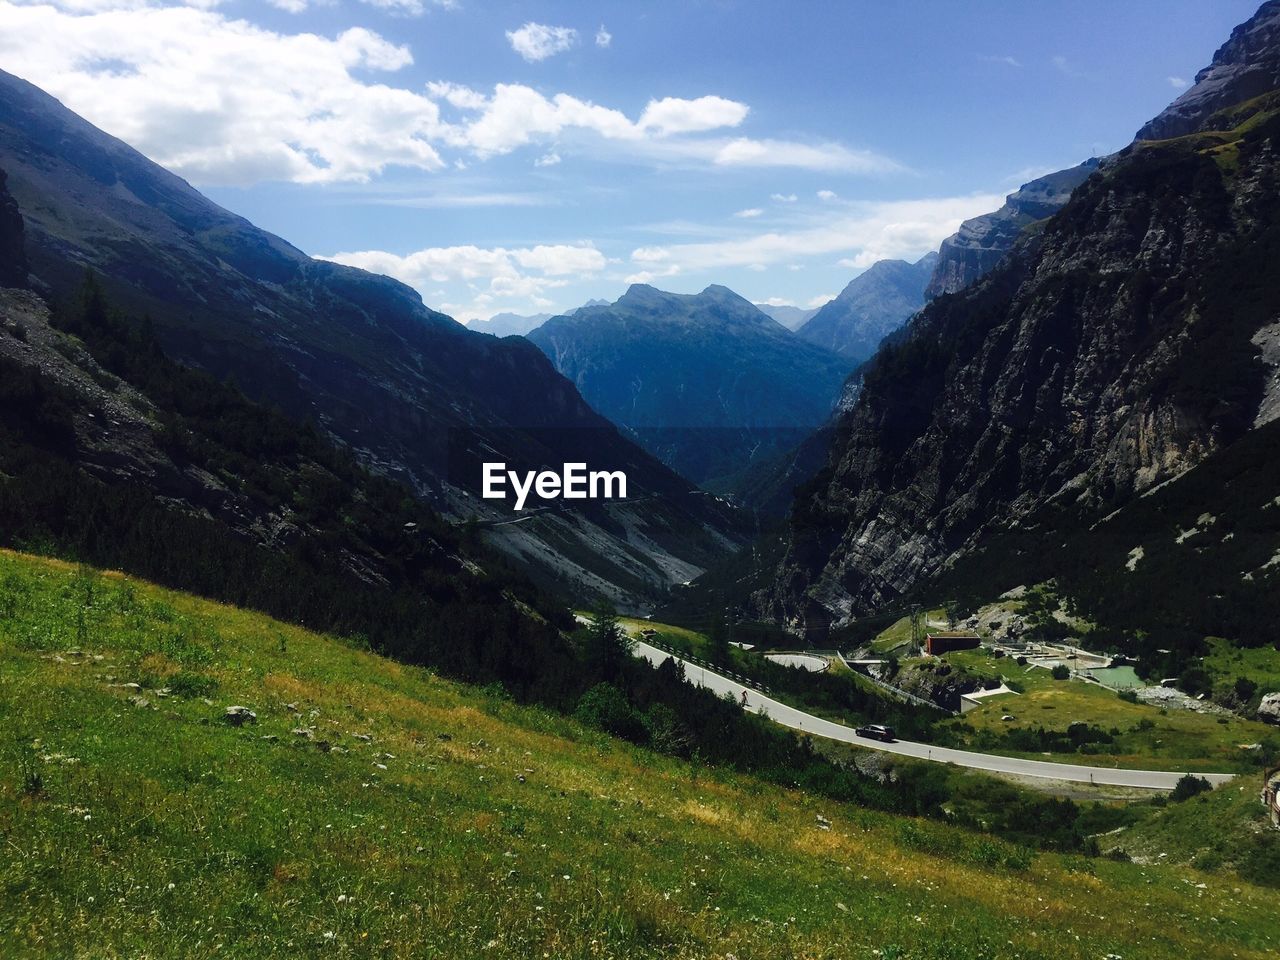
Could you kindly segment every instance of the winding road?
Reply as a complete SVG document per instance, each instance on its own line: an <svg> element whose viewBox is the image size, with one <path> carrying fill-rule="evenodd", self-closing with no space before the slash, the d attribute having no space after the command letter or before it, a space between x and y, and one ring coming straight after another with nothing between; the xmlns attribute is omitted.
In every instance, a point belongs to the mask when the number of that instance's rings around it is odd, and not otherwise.
<svg viewBox="0 0 1280 960"><path fill-rule="evenodd" d="M852 728L812 715L777 701L751 688L675 656L683 664L687 680L720 694L731 694L740 701L744 690L747 694L746 710L764 715L778 724L809 734L903 756L952 764L975 769L1035 778L1157 790L1172 790L1184 773L1087 766L978 753L907 741L884 742L859 737ZM658 665L673 655L637 639L633 648L634 654ZM1216 786L1233 779L1235 774L1195 773Z"/></svg>

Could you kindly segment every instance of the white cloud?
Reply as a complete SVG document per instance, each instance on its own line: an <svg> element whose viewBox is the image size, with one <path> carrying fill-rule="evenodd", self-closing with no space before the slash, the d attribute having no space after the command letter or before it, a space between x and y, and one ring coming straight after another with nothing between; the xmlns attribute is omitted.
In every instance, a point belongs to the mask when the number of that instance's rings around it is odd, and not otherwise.
<svg viewBox="0 0 1280 960"><path fill-rule="evenodd" d="M831 143L818 144L714 135L741 126L750 111L746 104L719 96L652 98L637 116L564 93L546 94L522 84L497 84L490 93L443 81L408 90L385 81L414 62L410 50L362 27L332 35L276 32L195 4L216 5L220 0L191 0L190 6L148 6L152 0L55 0L21 5L0 1L0 64L51 92L78 113L195 183L245 185L263 181L323 182L366 181L395 166L431 171L466 167L471 154L482 160L536 143L544 163L586 143L598 160L704 167L796 167L816 170L871 173L902 169L889 158ZM406 12L419 2L445 6L442 0L368 0ZM292 9L310 0L271 0ZM600 139L586 142L575 133L588 133Z"/></svg>
<svg viewBox="0 0 1280 960"><path fill-rule="evenodd" d="M821 201L828 202L837 199L838 195L833 191L826 189L818 191L816 195Z"/></svg>
<svg viewBox="0 0 1280 960"><path fill-rule="evenodd" d="M650 100L636 124L640 129L654 132L661 136L683 133L699 132L740 125L750 109L744 104L716 96L705 96L692 100L667 97L660 100Z"/></svg>
<svg viewBox="0 0 1280 960"><path fill-rule="evenodd" d="M775 166L796 167L813 170L824 170L866 173L882 173L902 170L901 165L871 151L850 149L838 144L811 145L789 141L739 138L724 144L714 154L713 163L723 166L769 167Z"/></svg>
<svg viewBox="0 0 1280 960"><path fill-rule="evenodd" d="M963 197L866 203L849 208L837 207L838 213L814 225L787 232L772 231L745 238L729 237L712 241L641 247L632 251L631 261L645 271L663 270L670 274L787 263L810 256L842 255L852 269L864 269L880 259L916 257L936 247L966 219L999 207L1004 197L995 193Z"/></svg>
<svg viewBox="0 0 1280 960"><path fill-rule="evenodd" d="M548 98L533 88L518 84L497 84L491 96L452 83L428 83L427 93L469 115L450 127L446 137L452 145L471 149L483 157L507 153L531 142L555 138L570 129L591 131L605 139L636 143L665 139L674 134L702 132L739 124L748 111L745 105L712 95L690 100L670 98L650 102L635 122L620 111L561 93ZM703 153L715 153L715 143L702 147ZM680 151L690 143L686 140L670 149ZM693 141L694 148L703 142Z"/></svg>
<svg viewBox="0 0 1280 960"><path fill-rule="evenodd" d="M446 9L457 9L457 0L359 0L365 4L401 16L421 16L430 5ZM270 5L287 12L296 14L301 13L314 6L332 5L332 0L266 0ZM146 0L96 0L104 6L144 6L149 5ZM203 0L193 3L188 1L185 5L191 6L212 7L220 5L223 0ZM73 3L80 4L85 0L73 0L69 3L55 1L55 5L71 9Z"/></svg>
<svg viewBox="0 0 1280 960"><path fill-rule="evenodd" d="M745 219L760 217L764 211L760 208L749 208L747 209L740 210L733 214L733 217Z"/></svg>
<svg viewBox="0 0 1280 960"><path fill-rule="evenodd" d="M554 151L550 151L533 161L536 167L546 167L558 165L562 159L558 153Z"/></svg>
<svg viewBox="0 0 1280 960"><path fill-rule="evenodd" d="M825 294L812 297L805 305L808 309L818 308L825 305L836 298L837 294Z"/></svg>
<svg viewBox="0 0 1280 960"><path fill-rule="evenodd" d="M1174 88L1181 90L1186 88L1189 84L1187 80L1181 77L1169 76L1166 81Z"/></svg>
<svg viewBox="0 0 1280 960"><path fill-rule="evenodd" d="M604 269L608 261L600 251L587 244L564 244L517 248L483 248L472 245L428 248L403 256L379 250L341 252L322 258L394 277L425 293L442 283L464 282L474 294L470 304L441 304L440 309L467 316L486 316L498 311L497 301L532 301L535 307L548 291L569 285L568 277L590 276Z"/></svg>
<svg viewBox="0 0 1280 960"><path fill-rule="evenodd" d="M211 11L185 7L118 9L78 15L47 6L19 6L0 4L0 60L6 68L47 90L77 112L181 175L203 183L243 184L264 180L315 182L365 180L392 164L435 171L443 162L429 141L442 135L438 106L428 97L357 78L354 73L394 72L413 62L409 50L363 28L351 28L331 38L310 34L279 34Z"/></svg>
<svg viewBox="0 0 1280 960"><path fill-rule="evenodd" d="M757 301L756 305L777 306L795 306L794 301L787 299L774 296L761 301Z"/></svg>
<svg viewBox="0 0 1280 960"><path fill-rule="evenodd" d="M612 40L612 35L602 23L595 35L595 43L597 47L604 48L610 47Z"/></svg>
<svg viewBox="0 0 1280 960"><path fill-rule="evenodd" d="M506 32L506 36L513 50L529 63L540 62L557 54L568 50L576 44L577 32L572 28L546 25L533 22L528 22L518 29Z"/></svg>
<svg viewBox="0 0 1280 960"><path fill-rule="evenodd" d="M795 203L798 199L796 193L786 194L775 193L771 195L770 199L776 202L787 203Z"/></svg>
<svg viewBox="0 0 1280 960"><path fill-rule="evenodd" d="M979 59L984 62L995 63L1001 64L1017 68L1021 68L1023 64L1013 56L1006 55L1000 56L984 55L980 55Z"/></svg>

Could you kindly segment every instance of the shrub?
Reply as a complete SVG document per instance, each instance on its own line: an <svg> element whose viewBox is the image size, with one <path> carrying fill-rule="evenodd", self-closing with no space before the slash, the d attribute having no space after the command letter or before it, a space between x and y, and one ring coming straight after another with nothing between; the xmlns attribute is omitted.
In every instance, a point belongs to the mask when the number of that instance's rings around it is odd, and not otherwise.
<svg viewBox="0 0 1280 960"><path fill-rule="evenodd" d="M1069 679L1070 675L1070 671L1068 667L1062 664L1057 664L1052 668L1051 673L1053 679L1061 681Z"/></svg>
<svg viewBox="0 0 1280 960"><path fill-rule="evenodd" d="M212 677L206 675L188 671L181 671L167 679L165 684L173 695L191 698L208 696L217 688L217 681Z"/></svg>
<svg viewBox="0 0 1280 960"><path fill-rule="evenodd" d="M574 714L581 722L639 744L647 739L647 731L642 717L628 701L622 691L610 683L602 682L588 690L580 699Z"/></svg>
<svg viewBox="0 0 1280 960"><path fill-rule="evenodd" d="M1185 774L1176 784L1170 796L1174 802L1182 802L1200 794L1212 790L1211 784L1204 777L1196 777L1190 774Z"/></svg>

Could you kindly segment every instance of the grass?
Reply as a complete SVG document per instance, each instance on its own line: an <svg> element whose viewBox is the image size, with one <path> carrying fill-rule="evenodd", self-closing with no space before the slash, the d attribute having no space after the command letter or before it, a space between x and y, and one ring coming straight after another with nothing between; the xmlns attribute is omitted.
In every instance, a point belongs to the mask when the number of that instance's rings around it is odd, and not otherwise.
<svg viewBox="0 0 1280 960"><path fill-rule="evenodd" d="M1194 889L1199 872L1042 854L953 828L834 804L627 746L544 710L527 708L262 616L44 559L0 551L0 884L0 954L7 956L256 956L559 958L665 957L928 958L1266 957L1280 947L1276 893L1256 887ZM222 720L227 705L249 706L258 721L236 728Z"/></svg>
<svg viewBox="0 0 1280 960"><path fill-rule="evenodd" d="M1064 732L1072 722L1083 722L1109 731L1118 730L1118 754L1071 754L1062 756L1079 763L1138 768L1209 771L1249 770L1249 753L1241 749L1242 745L1257 743L1275 735L1274 727L1234 716L1222 718L1180 709L1164 710L1151 705L1128 702L1103 686L1078 680L1056 681L1045 668L1018 665L1013 658L994 658L981 649L946 654L947 661L981 676L1005 677L1022 688L1023 694L998 696L948 724L998 732L1018 728L1040 727ZM1014 721L1001 721L1003 715L1013 715Z"/></svg>
<svg viewBox="0 0 1280 960"><path fill-rule="evenodd" d="M1123 851L1137 862L1192 866L1208 871L1225 872L1280 888L1280 833L1270 826L1265 809L1258 801L1261 777L1242 778L1238 782L1180 803L1169 803L1138 819L1134 825L1108 834L1101 848Z"/></svg>
<svg viewBox="0 0 1280 960"><path fill-rule="evenodd" d="M871 643L871 648L875 653L882 654L890 653L909 646L912 638L911 617L907 616L896 621L876 636ZM943 607L924 611L924 633L936 633L944 628L929 624L945 623L947 619L947 612Z"/></svg>
<svg viewBox="0 0 1280 960"><path fill-rule="evenodd" d="M1222 639L1210 638L1209 643L1210 651L1202 664L1212 677L1216 694L1219 688L1230 688L1237 678L1248 678L1257 683L1259 692L1264 693L1280 690L1280 651L1273 646L1242 648Z"/></svg>
<svg viewBox="0 0 1280 960"><path fill-rule="evenodd" d="M619 617L618 622L628 635L639 639L642 631L650 629L654 630L658 638L676 650L705 658L708 652L709 640L705 635L694 630L641 618Z"/></svg>

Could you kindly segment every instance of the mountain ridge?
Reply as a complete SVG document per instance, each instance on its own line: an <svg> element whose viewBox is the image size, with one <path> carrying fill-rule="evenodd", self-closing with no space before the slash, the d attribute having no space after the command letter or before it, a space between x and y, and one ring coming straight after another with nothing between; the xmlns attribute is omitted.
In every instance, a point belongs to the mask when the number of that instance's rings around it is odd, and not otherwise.
<svg viewBox="0 0 1280 960"><path fill-rule="evenodd" d="M523 339L486 337L425 306L417 292L393 279L309 257L291 245L212 203L183 181L82 119L27 82L0 72L0 163L24 220L28 266L46 300L67 299L92 267L113 302L133 316L150 316L165 352L220 379L232 378L260 402L272 404L350 446L371 468L402 480L449 517L502 517L459 482L452 465L499 453L512 464L534 467L586 460L601 468L624 470L648 505L622 504L547 518L521 531L495 526L485 536L543 577L545 584L564 579L628 607L642 606L738 539L737 520L628 440L589 407L534 346ZM628 533L653 520L649 536ZM619 585L618 564L627 567L626 587Z"/></svg>
<svg viewBox="0 0 1280 960"><path fill-rule="evenodd" d="M790 447L826 420L850 366L843 358L803 341L729 288L714 283L697 294L670 294L646 284L633 284L614 304L580 309L571 316L552 318L528 336L579 389L596 410L633 434L649 451L695 482L708 483L741 471L745 466Z"/></svg>

